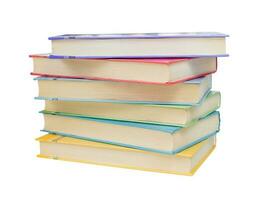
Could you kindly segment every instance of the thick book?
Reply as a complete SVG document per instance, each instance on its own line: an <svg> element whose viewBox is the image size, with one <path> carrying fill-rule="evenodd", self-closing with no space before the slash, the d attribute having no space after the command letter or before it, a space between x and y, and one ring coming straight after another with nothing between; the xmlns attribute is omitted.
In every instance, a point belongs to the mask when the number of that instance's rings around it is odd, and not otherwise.
<svg viewBox="0 0 265 200"><path fill-rule="evenodd" d="M30 55L33 59L34 67L32 75L36 75L52 77L73 78L79 78L101 80L126 81L133 82L165 84L169 84L186 81L216 72L217 68L217 62L216 58L195 58L191 59L187 58L157 59L50 59L47 54L43 55L39 54L40 55Z"/></svg>
<svg viewBox="0 0 265 200"><path fill-rule="evenodd" d="M164 125L160 125L132 122L128 122L112 120L100 119L72 116L60 114L57 115L53 114L43 112L45 124L42 131L51 132L61 135L93 141L111 144L160 153L165 154L175 154L183 150L216 134L219 130L219 125L220 121L219 112L215 112L199 120L188 127L183 127Z"/></svg>
<svg viewBox="0 0 265 200"><path fill-rule="evenodd" d="M159 154L123 147L82 140L51 134L47 134L37 139L40 144L40 153L37 157L52 159L86 163L109 166L157 172L185 175L193 175L196 171L208 157L215 147L215 138L214 136L183 151L175 155L167 155Z"/></svg>
<svg viewBox="0 0 265 200"><path fill-rule="evenodd" d="M228 35L220 33L210 32L193 32L189 33L160 33L116 34L71 34L49 37L52 42L52 53L51 58L151 58L174 57L210 57L227 56L225 49L225 39Z"/></svg>
<svg viewBox="0 0 265 200"><path fill-rule="evenodd" d="M107 119L123 121L131 121L155 124L159 124L180 126L184 127L188 126L193 123L197 120L206 116L220 107L221 97L220 92L212 91L202 100L202 102L198 105L189 106L171 105L138 104L119 103L103 102L91 102L77 101L45 100L45 112L53 114L60 114L85 117Z"/></svg>
<svg viewBox="0 0 265 200"><path fill-rule="evenodd" d="M187 81L186 82L167 85L150 84L146 84L123 82L107 81L97 80L75 79L40 77L34 79L38 81L39 89L39 95L36 99L53 100L63 100L108 102L127 103L174 104L191 105L198 104L208 94L211 87L211 75L209 75L204 77Z"/></svg>

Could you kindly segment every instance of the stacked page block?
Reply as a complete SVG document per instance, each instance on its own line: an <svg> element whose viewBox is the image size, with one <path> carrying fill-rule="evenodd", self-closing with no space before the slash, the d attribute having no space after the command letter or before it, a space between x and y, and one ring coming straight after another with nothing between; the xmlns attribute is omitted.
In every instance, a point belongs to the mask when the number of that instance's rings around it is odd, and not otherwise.
<svg viewBox="0 0 265 200"><path fill-rule="evenodd" d="M37 139L40 144L40 152L39 157L56 159L151 171L188 175L192 175L206 159L215 147L216 143L216 135L220 129L220 114L217 110L220 106L221 97L220 92L212 90L212 75L217 69L217 57L223 57L227 56L225 49L225 39L228 35L217 33L170 33L162 34L156 33L134 34L101 34L63 35L48 38L52 41L52 53L31 55L34 65L32 74L39 87L39 94L34 98L45 101L45 109L39 112L44 116L45 126L40 130L47 134Z"/></svg>

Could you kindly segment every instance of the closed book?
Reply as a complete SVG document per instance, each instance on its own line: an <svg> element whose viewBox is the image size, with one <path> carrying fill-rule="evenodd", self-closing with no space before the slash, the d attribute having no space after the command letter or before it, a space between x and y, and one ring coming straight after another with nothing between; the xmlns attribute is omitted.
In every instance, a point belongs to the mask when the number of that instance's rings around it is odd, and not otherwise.
<svg viewBox="0 0 265 200"><path fill-rule="evenodd" d="M160 153L165 154L175 154L191 146L216 134L219 130L219 125L220 121L219 112L214 112L187 127L183 127L164 125L160 125L132 122L128 122L112 120L100 119L72 116L60 114L53 115L55 114L46 113L43 110L45 124L43 131L48 132L52 132L61 135L93 141L111 144Z"/></svg>
<svg viewBox="0 0 265 200"><path fill-rule="evenodd" d="M229 35L213 32L193 32L189 33L150 33L128 34L71 34L55 36L49 38L52 42L52 58L150 58L173 57L208 57L227 56L225 49L225 38Z"/></svg>
<svg viewBox="0 0 265 200"><path fill-rule="evenodd" d="M105 80L146 83L163 84L170 84L189 80L215 72L217 68L217 61L215 57L209 58L196 58L190 59L186 58L172 59L109 59L50 59L47 54L41 55L30 55L33 59L34 67L32 75L38 75L51 77L74 78L79 78L99 80Z"/></svg>
<svg viewBox="0 0 265 200"><path fill-rule="evenodd" d="M37 139L40 144L40 153L37 157L78 162L109 166L133 169L158 172L186 175L193 175L196 171L207 158L215 147L215 138L214 136L183 151L175 155L164 155L133 149L111 145L77 139L51 134L47 134Z"/></svg>
<svg viewBox="0 0 265 200"><path fill-rule="evenodd" d="M77 116L95 118L107 119L123 121L130 121L157 124L172 125L185 127L188 126L195 121L206 116L210 113L216 110L220 107L220 102L221 98L220 93L221 92L211 91L201 102L200 104L191 106L172 105L140 104L117 103L107 102L95 102L73 101L49 100L45 100L45 112L53 114L59 114L61 113L65 115Z"/></svg>
<svg viewBox="0 0 265 200"><path fill-rule="evenodd" d="M208 93L211 88L211 75L210 75L181 83L172 84L168 85L148 84L122 82L106 81L96 80L74 79L40 77L34 79L38 81L39 89L39 95L36 99L53 100L62 100L104 102L129 103L172 104L192 105L199 104Z"/></svg>

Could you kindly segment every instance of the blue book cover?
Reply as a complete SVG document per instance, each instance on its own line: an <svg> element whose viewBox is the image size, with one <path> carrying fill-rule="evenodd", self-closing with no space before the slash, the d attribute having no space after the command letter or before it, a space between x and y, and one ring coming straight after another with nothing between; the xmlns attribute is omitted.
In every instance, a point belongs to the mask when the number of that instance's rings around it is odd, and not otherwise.
<svg viewBox="0 0 265 200"><path fill-rule="evenodd" d="M221 33L215 32L178 32L176 33L128 33L108 34L67 34L49 37L49 40L56 40L75 39L149 39L170 38L221 38L228 37L229 35Z"/></svg>
<svg viewBox="0 0 265 200"><path fill-rule="evenodd" d="M128 58L132 59L137 58L183 58L206 57L223 57L228 56L225 51L225 38L229 36L226 34L215 32L180 32L176 33L142 33L96 34L68 34L49 37L52 42L53 51L49 56L49 58L60 59L88 59L123 58Z"/></svg>
<svg viewBox="0 0 265 200"><path fill-rule="evenodd" d="M47 112L44 110L39 112L44 114L51 115L57 115L67 117L80 119L85 120L96 121L96 122L112 124L117 125L133 127L141 128L146 129L154 130L172 134L176 134L179 130L185 128L185 127L176 126L174 125L154 124L147 123L141 122L124 121L108 119L93 118L85 116L79 116L61 113L53 113ZM214 111L214 112L199 120L205 119L214 115L220 115L219 112L220 111Z"/></svg>
<svg viewBox="0 0 265 200"><path fill-rule="evenodd" d="M141 146L133 145L128 143L124 143L112 140L98 139L94 137L86 137L73 133L53 130L47 129L42 130L42 131L70 137L86 140L104 143L133 148L148 151L165 154L175 154L184 150L185 149L190 147L214 135L218 132L220 127L220 123L218 123L218 127L215 130L208 133L204 133L204 136L201 137L196 139L189 142L184 145L180 146L175 149L169 150L162 150L160 149ZM185 129L182 127L170 125L164 125L152 124L137 122L128 122L115 120L105 119L99 119L87 117L75 116L66 115L62 113L58 114L55 114L47 113L44 111L39 112L42 113L46 115L56 115L68 118L73 118L83 120L95 121L95 122L111 124L121 126L126 126L143 129L147 129L157 131L165 134L176 135L174 134L179 134L182 129ZM203 120L216 116L220 119L220 115L218 111L216 111L199 120Z"/></svg>
<svg viewBox="0 0 265 200"><path fill-rule="evenodd" d="M54 97L50 97L40 96L34 98L37 100L49 100L74 101L93 102L103 102L118 103L137 104L142 104L161 105L172 105L185 106L200 105L210 92L210 88L209 88L198 102L194 103L186 102L176 102L178 103L171 102L167 102L147 101L141 101L123 100L103 99L84 99L70 98ZM78 79L63 78L47 77L37 77L33 79L39 81L69 81L90 82L101 81L106 82L108 80L98 80ZM186 84L199 84L203 81L205 77L189 80L184 82Z"/></svg>

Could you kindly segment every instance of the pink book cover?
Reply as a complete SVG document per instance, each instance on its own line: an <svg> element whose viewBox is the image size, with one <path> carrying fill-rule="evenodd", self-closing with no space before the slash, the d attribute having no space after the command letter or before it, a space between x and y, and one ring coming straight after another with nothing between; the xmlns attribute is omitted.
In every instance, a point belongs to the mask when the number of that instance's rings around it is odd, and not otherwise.
<svg viewBox="0 0 265 200"><path fill-rule="evenodd" d="M180 79L175 81L163 82L165 83L157 82L153 82L132 80L116 79L108 78L96 77L88 76L90 77L84 76L68 76L60 75L52 74L54 75L48 74L36 73L32 72L31 75L47 77L69 78L96 80L112 81L123 82L141 83L146 84L172 84L184 82L193 79L208 75L209 74L215 73L217 70L217 66L216 69L213 71L188 77L184 79ZM82 58L85 60L104 60L116 62L131 62L161 64L165 64L165 67L169 66L169 64L192 59L194 58L162 58L132 59L106 59L102 58L96 59L86 58ZM55 59L57 58L50 58L48 54L34 54L36 55L31 55L28 57L35 58L40 58ZM74 58L72 59L76 59L78 58ZM216 62L217 64L217 60L216 58Z"/></svg>

